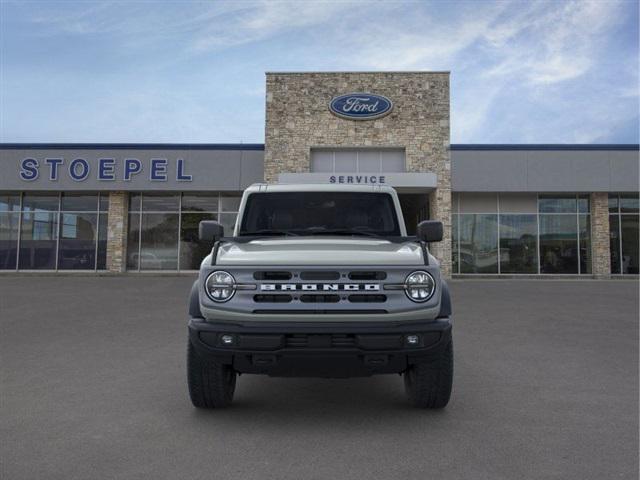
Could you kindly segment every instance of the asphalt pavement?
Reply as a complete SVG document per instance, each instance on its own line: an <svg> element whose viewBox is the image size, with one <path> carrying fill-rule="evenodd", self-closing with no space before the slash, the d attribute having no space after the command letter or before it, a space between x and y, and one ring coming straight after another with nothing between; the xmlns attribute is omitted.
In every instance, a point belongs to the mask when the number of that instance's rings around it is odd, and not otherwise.
<svg viewBox="0 0 640 480"><path fill-rule="evenodd" d="M3 480L38 479L245 479L488 479L638 479L638 281L551 280L456 280L451 283L454 309L455 376L452 401L443 412L413 409L405 399L401 377L394 375L345 380L273 378L241 375L232 408L204 412L192 408L186 389L186 303L193 276L130 275L119 277L67 276L0 276L0 476Z"/></svg>

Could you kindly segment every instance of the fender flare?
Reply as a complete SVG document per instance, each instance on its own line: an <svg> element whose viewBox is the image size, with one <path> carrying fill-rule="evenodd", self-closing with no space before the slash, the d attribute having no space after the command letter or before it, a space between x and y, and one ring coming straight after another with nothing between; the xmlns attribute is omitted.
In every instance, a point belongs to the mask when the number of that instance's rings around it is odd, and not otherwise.
<svg viewBox="0 0 640 480"><path fill-rule="evenodd" d="M448 285L446 281L442 280L442 287L441 302L440 311L437 318L450 317L452 314L452 310L451 299Z"/></svg>
<svg viewBox="0 0 640 480"><path fill-rule="evenodd" d="M196 280L193 284L191 289L189 301L189 305L188 312L191 318L204 318L201 312L200 307L199 299L198 280Z"/></svg>

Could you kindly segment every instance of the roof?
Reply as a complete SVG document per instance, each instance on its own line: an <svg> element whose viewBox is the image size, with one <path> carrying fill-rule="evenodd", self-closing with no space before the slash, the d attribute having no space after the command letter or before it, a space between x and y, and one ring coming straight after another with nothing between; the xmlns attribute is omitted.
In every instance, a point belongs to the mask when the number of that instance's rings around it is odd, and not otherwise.
<svg viewBox="0 0 640 480"><path fill-rule="evenodd" d="M17 150L37 150L78 149L91 150L95 149L112 150L209 150L264 151L265 145L260 143L132 143L0 143L0 149ZM640 151L640 144L451 144L449 148L453 151L561 151L608 151Z"/></svg>
<svg viewBox="0 0 640 480"><path fill-rule="evenodd" d="M308 192L376 192L395 193L395 191L391 186L385 185L362 185L340 184L308 184L304 183L296 184L278 184L256 183L250 186L245 190L248 192L299 192L301 191Z"/></svg>

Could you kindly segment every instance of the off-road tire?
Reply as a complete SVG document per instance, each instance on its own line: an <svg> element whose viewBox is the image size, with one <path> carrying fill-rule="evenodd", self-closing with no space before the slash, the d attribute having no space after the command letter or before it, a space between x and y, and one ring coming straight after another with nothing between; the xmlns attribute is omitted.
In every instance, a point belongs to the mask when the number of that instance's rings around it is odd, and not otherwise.
<svg viewBox="0 0 640 480"><path fill-rule="evenodd" d="M411 402L418 408L438 409L443 408L448 404L451 394L453 375L453 345L450 341L445 348L438 355L411 365L404 373L404 378L405 390Z"/></svg>
<svg viewBox="0 0 640 480"><path fill-rule="evenodd" d="M194 406L198 408L221 408L226 407L231 404L235 390L236 380L236 373L231 366L214 361L204 361L197 353L190 340L188 343L187 366L187 371L188 385L190 398Z"/></svg>

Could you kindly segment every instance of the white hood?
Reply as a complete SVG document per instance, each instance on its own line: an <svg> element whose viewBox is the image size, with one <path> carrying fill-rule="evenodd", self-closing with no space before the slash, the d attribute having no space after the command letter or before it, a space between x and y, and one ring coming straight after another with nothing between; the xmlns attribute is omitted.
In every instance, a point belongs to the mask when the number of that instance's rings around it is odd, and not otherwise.
<svg viewBox="0 0 640 480"><path fill-rule="evenodd" d="M419 244L414 242L394 243L383 239L331 237L290 237L254 240L246 243L223 243L219 248L216 265L241 265L248 266L271 265L324 265L329 266L352 265L424 265L422 249Z"/></svg>

